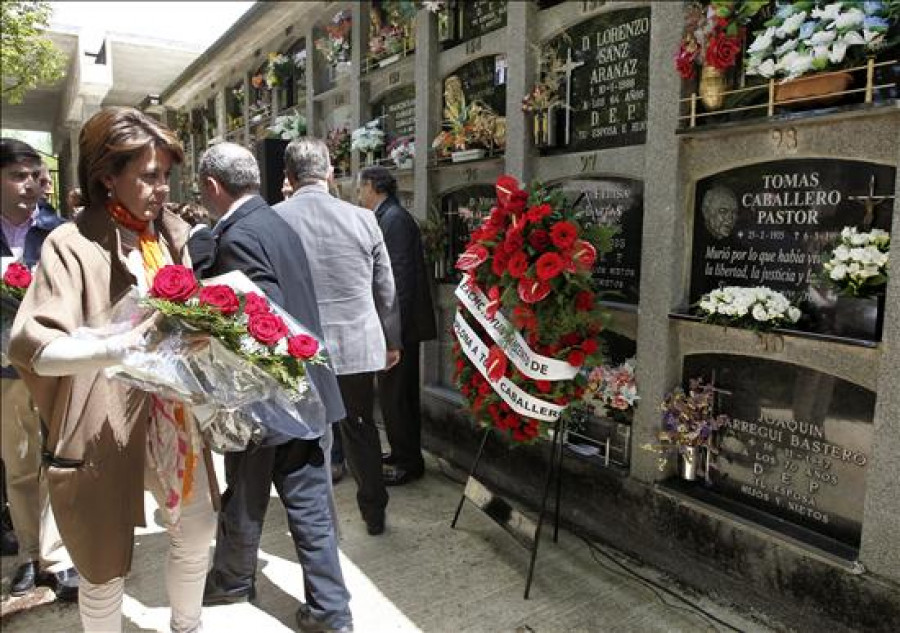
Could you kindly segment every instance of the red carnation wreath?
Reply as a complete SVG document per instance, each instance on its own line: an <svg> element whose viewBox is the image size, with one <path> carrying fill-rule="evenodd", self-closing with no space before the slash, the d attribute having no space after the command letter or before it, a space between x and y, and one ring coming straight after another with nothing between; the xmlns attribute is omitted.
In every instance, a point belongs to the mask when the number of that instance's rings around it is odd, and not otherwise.
<svg viewBox="0 0 900 633"><path fill-rule="evenodd" d="M514 442L530 442L545 434L571 402L581 400L587 381L580 367L602 365L602 346L599 338L606 316L597 303L591 272L598 252L607 252L614 229L586 222L567 201L562 192L534 185L523 191L514 177L502 175L496 182L497 204L473 234L455 266L463 272L463 281L457 289L458 307L454 328L455 380L477 422L509 433ZM535 367L556 367L549 377L536 374Z"/></svg>

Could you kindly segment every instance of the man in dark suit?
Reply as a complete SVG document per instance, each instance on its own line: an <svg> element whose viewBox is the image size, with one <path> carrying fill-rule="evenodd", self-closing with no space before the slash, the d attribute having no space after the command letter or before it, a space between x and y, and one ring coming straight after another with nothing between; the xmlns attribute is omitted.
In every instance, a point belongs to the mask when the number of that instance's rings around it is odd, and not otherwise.
<svg viewBox="0 0 900 633"><path fill-rule="evenodd" d="M436 338L437 332L429 279L425 263L420 229L414 218L400 203L396 196L397 183L390 171L382 166L364 168L359 176L358 193L360 205L373 211L382 231L391 262L400 307L403 354L398 365L378 375L378 394L391 453L384 458L384 480L387 485L402 485L419 478L424 474L424 462L421 451L420 342Z"/></svg>
<svg viewBox="0 0 900 633"><path fill-rule="evenodd" d="M389 500L382 473L380 440L373 416L375 374L379 371L392 368L401 358L400 317L390 260L382 234L371 212L333 197L328 191L328 182L334 176L327 147L320 139L302 138L291 142L285 151L285 171L294 192L289 199L275 206L276 212L286 220L303 242L315 280L320 316L347 413L341 424L344 451L351 471L358 486L357 502L369 535L379 535L385 530L385 509Z"/></svg>
<svg viewBox="0 0 900 633"><path fill-rule="evenodd" d="M225 455L227 489L223 496L215 555L203 599L206 605L244 601L253 598L258 547L272 482L286 508L290 530L304 574L306 601L296 615L301 631L352 631L348 592L343 581L338 555L335 527L329 504L329 485L321 441L333 421L343 418L345 413L335 377L329 367L309 367L309 375L325 405L326 414L317 420L304 420L309 428L298 429L298 437L273 446L264 446ZM238 270L255 282L274 303L278 304L320 340L324 340L310 271L302 242L285 222L258 196L260 176L253 154L238 145L223 142L210 148L203 156L198 169L205 206L219 220L212 232L218 243L214 262L205 270L208 277Z"/></svg>

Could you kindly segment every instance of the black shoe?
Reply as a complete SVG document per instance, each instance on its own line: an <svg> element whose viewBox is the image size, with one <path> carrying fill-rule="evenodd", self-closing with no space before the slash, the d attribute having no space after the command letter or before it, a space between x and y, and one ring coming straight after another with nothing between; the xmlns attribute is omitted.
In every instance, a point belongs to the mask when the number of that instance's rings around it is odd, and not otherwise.
<svg viewBox="0 0 900 633"><path fill-rule="evenodd" d="M219 587L210 581L210 577L208 575L204 590L202 601L202 606L215 606L250 602L254 601L256 597L255 586L251 585L249 591L239 592L229 592Z"/></svg>
<svg viewBox="0 0 900 633"><path fill-rule="evenodd" d="M18 568L13 578L10 590L11 595L17 597L24 596L34 589L40 572L38 562L34 561L29 561Z"/></svg>
<svg viewBox="0 0 900 633"><path fill-rule="evenodd" d="M387 465L396 465L396 458L392 454L388 453L382 453L382 464Z"/></svg>
<svg viewBox="0 0 900 633"><path fill-rule="evenodd" d="M349 624L339 628L333 628L325 622L315 617L310 611L308 605L301 603L296 613L296 618L297 624L301 632L306 633L353 633L353 625Z"/></svg>
<svg viewBox="0 0 900 633"><path fill-rule="evenodd" d="M383 478L386 486L395 486L404 485L420 478L424 476L424 469L414 470L408 470L395 466L385 466L383 469Z"/></svg>
<svg viewBox="0 0 900 633"><path fill-rule="evenodd" d="M385 517L383 513L378 516L372 517L364 517L368 535L375 536L382 534L385 530Z"/></svg>
<svg viewBox="0 0 900 633"><path fill-rule="evenodd" d="M78 598L78 592L80 577L76 569L74 567L52 574L52 585L58 601L75 602Z"/></svg>

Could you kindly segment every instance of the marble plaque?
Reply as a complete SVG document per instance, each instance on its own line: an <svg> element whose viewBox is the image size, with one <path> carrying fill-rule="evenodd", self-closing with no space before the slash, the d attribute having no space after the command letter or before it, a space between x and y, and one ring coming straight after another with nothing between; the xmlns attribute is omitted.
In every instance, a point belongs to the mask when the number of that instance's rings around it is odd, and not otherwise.
<svg viewBox="0 0 900 633"><path fill-rule="evenodd" d="M490 210L496 203L496 192L494 184L472 184L445 194L441 198L440 206L447 229L448 259L448 272L454 279L458 279L458 272L454 267L457 258L464 249L472 231L479 226Z"/></svg>
<svg viewBox="0 0 900 633"><path fill-rule="evenodd" d="M564 80L559 94L570 107L567 111L559 108L557 119L559 144L552 152L573 152L643 144L646 139L650 36L650 8L637 8L604 13L580 23L544 44L545 50L551 51L564 66Z"/></svg>
<svg viewBox="0 0 900 633"><path fill-rule="evenodd" d="M469 40L506 26L507 20L507 8L508 2L503 0L467 0L460 3L461 41Z"/></svg>
<svg viewBox="0 0 900 633"><path fill-rule="evenodd" d="M461 87L467 106L478 101L490 106L497 113L501 115L505 114L506 102L506 58L502 55L495 55L478 58L456 69L448 77L457 76L461 83ZM445 77L444 103L445 108L448 93L447 82Z"/></svg>
<svg viewBox="0 0 900 633"><path fill-rule="evenodd" d="M396 89L389 92L382 99L372 104L372 118L380 117L382 121L382 128L386 135L386 147L396 138L404 136L415 137L415 86L411 85Z"/></svg>
<svg viewBox="0 0 900 633"><path fill-rule="evenodd" d="M683 376L711 378L722 392L717 396L718 411L731 417L730 423L718 439L720 453L713 461L709 476L712 489L726 497L792 524L854 547L859 546L865 493L865 477L872 446L875 393L834 376L796 365L771 360L731 355L703 354L685 357Z"/></svg>
<svg viewBox="0 0 900 633"><path fill-rule="evenodd" d="M694 303L704 294L719 286L766 286L783 293L792 300L805 303L810 330L844 336L834 318L835 300L820 276L822 252L828 252L844 226L854 226L862 230L877 227L889 231L896 169L891 166L859 161L836 159L794 159L755 164L722 172L699 181L695 187L690 302Z"/></svg>
<svg viewBox="0 0 900 633"><path fill-rule="evenodd" d="M598 256L593 274L596 285L604 300L634 304L638 304L641 254L643 203L643 183L639 180L617 177L595 178L570 180L555 185L566 192L568 198L589 221L601 225L617 227L619 231L613 239L612 251Z"/></svg>

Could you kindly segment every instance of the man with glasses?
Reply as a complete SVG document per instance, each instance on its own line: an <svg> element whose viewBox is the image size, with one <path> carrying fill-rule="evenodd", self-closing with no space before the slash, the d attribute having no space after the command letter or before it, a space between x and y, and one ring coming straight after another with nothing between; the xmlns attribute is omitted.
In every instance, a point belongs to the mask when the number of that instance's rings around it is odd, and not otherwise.
<svg viewBox="0 0 900 633"><path fill-rule="evenodd" d="M40 422L27 388L11 366L0 369L0 384L2 388L2 408L0 412L1 442L11 520L18 538L20 562L10 588L11 596L24 596L34 589L41 575L40 564L43 560L52 576L58 598L71 600L77 597L78 576L60 539L50 508L46 483L40 476L42 444ZM0 252L3 273L10 262L20 261L31 269L37 264L43 242L49 233L63 222L51 208L42 208L39 204L42 195L41 176L42 172L41 157L30 145L16 139L4 138L0 140L0 187L2 194L0 205Z"/></svg>

